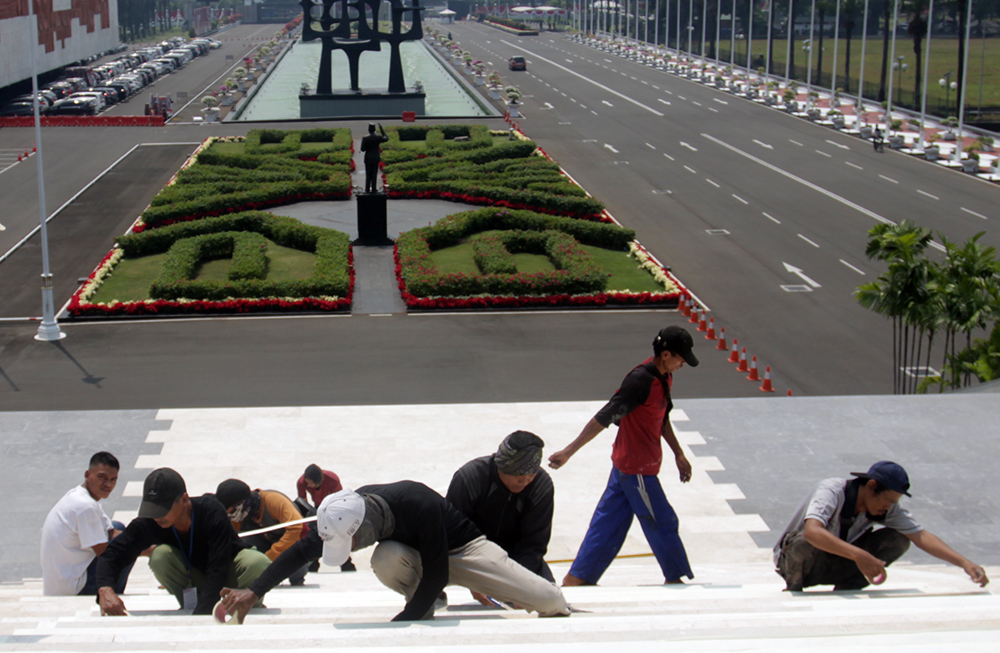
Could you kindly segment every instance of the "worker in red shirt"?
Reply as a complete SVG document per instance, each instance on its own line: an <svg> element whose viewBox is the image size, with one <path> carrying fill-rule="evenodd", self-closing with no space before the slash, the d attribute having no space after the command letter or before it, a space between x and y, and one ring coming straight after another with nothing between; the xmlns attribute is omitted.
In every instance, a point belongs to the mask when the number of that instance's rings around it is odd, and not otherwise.
<svg viewBox="0 0 1000 653"><path fill-rule="evenodd" d="M299 478L296 485L298 498L302 500L308 505L310 501L306 499L307 493L311 499L312 509L309 514L315 514L315 510L327 496L339 492L343 489L340 479L334 472L321 469L317 464L309 464L305 470L303 475ZM356 567L349 556L347 560L340 568L342 572L356 571ZM310 571L318 571L318 562L313 564L314 568L310 567Z"/></svg>

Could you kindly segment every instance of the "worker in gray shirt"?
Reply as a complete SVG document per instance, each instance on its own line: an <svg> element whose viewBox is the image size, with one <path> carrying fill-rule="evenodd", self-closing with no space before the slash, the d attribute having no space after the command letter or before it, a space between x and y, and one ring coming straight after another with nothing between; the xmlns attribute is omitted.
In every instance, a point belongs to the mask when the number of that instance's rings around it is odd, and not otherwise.
<svg viewBox="0 0 1000 653"><path fill-rule="evenodd" d="M910 496L908 475L900 465L890 461L879 461L866 472L852 473L853 479L833 478L821 481L802 504L774 548L774 561L777 573L786 580L786 590L795 591L817 585L834 585L834 590L859 590L871 583L880 584L887 578L885 568L904 554L911 542L931 555L962 568L974 582L984 587L989 581L984 569L953 550L942 540L919 525L907 510L897 503L903 495Z"/></svg>

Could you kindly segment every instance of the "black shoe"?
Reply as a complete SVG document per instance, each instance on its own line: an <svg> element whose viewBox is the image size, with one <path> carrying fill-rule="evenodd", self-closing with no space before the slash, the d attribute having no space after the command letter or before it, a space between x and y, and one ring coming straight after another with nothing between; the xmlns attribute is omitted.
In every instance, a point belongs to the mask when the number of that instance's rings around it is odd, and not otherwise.
<svg viewBox="0 0 1000 653"><path fill-rule="evenodd" d="M308 571L314 573L318 572L320 568L320 563L317 559L317 561L315 561L309 566Z"/></svg>
<svg viewBox="0 0 1000 653"><path fill-rule="evenodd" d="M353 572L358 571L352 560L348 559L348 561L343 564L340 568L341 572Z"/></svg>
<svg viewBox="0 0 1000 653"><path fill-rule="evenodd" d="M289 582L291 586L303 586L305 583L305 576L298 578L289 578Z"/></svg>

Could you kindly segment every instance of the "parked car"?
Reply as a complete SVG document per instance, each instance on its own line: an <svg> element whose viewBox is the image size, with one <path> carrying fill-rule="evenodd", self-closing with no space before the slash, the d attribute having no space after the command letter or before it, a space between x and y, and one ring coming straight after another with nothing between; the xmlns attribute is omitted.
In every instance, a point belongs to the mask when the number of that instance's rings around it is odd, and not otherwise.
<svg viewBox="0 0 1000 653"><path fill-rule="evenodd" d="M54 101L50 99L52 93L44 93L40 90L38 94L40 106L42 109L50 107ZM22 102L32 103L32 94L28 94L11 98L10 103L18 102Z"/></svg>
<svg viewBox="0 0 1000 653"><path fill-rule="evenodd" d="M526 71L526 59L522 56L512 56L508 61L508 65L510 70L515 71Z"/></svg>
<svg viewBox="0 0 1000 653"><path fill-rule="evenodd" d="M91 92L101 93L104 98L104 102L105 106L109 106L116 104L124 98L120 96L118 90L110 87L92 87L88 90Z"/></svg>
<svg viewBox="0 0 1000 653"><path fill-rule="evenodd" d="M84 99L90 99L94 103L96 111L102 111L105 107L105 99L104 94L100 92L81 91L71 95L68 99L75 99L79 98Z"/></svg>
<svg viewBox="0 0 1000 653"><path fill-rule="evenodd" d="M0 116L27 116L34 115L34 111L33 102L22 100L8 103L0 109ZM41 115L48 111L48 107L41 105L39 109Z"/></svg>
<svg viewBox="0 0 1000 653"><path fill-rule="evenodd" d="M95 115L97 112L95 107L96 101L91 98L65 98L56 102L48 112L49 115Z"/></svg>
<svg viewBox="0 0 1000 653"><path fill-rule="evenodd" d="M112 80L104 82L102 87L110 88L117 91L120 99L119 101L122 101L132 95L132 92L130 88L126 83Z"/></svg>
<svg viewBox="0 0 1000 653"><path fill-rule="evenodd" d="M63 81L46 84L43 88L52 92L57 96L57 100L66 98L74 91L73 87L69 84Z"/></svg>

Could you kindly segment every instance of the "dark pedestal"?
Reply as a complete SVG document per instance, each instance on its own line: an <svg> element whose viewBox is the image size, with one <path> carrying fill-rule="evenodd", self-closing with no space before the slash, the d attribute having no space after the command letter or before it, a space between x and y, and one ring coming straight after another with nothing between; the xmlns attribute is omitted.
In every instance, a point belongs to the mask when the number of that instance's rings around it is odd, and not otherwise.
<svg viewBox="0 0 1000 653"><path fill-rule="evenodd" d="M359 237L353 244L363 246L383 246L392 245L394 241L387 237L387 195L383 192L370 194L366 193L357 194L358 222L358 229Z"/></svg>
<svg viewBox="0 0 1000 653"><path fill-rule="evenodd" d="M364 117L398 118L405 111L413 111L418 116L426 115L425 102L425 93L421 91L410 91L402 93L388 93L383 91L367 90L358 91L338 90L330 94L319 95L315 94L300 95L300 119L329 118Z"/></svg>

